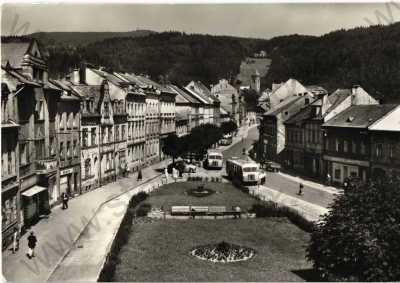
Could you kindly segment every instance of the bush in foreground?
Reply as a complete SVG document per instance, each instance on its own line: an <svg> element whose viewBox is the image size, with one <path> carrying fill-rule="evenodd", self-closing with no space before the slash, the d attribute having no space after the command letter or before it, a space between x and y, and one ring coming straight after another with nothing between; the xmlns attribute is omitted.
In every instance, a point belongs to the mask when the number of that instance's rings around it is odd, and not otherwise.
<svg viewBox="0 0 400 283"><path fill-rule="evenodd" d="M398 177L392 176L388 178L383 178L362 186L350 189L336 199L329 214L325 216L322 222L318 224L312 234L311 241L307 251L307 257L313 262L314 266L321 274L325 278L329 280L352 281L400 281L400 181Z"/></svg>

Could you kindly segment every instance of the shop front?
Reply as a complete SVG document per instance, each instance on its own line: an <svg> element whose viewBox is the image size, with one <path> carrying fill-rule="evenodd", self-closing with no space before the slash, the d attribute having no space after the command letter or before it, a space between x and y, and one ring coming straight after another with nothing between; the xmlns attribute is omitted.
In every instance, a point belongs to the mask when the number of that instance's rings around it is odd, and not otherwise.
<svg viewBox="0 0 400 283"><path fill-rule="evenodd" d="M70 196L74 196L78 194L80 194L79 181L79 172L80 170L79 166L75 166L68 168L64 168L60 170L59 192L60 196L64 193L68 194Z"/></svg>
<svg viewBox="0 0 400 283"><path fill-rule="evenodd" d="M9 187L2 191L2 198L1 202L2 214L2 249L4 250L7 246L11 244L13 239L13 235L15 230L19 231L18 220L18 189L19 187L17 182L15 185Z"/></svg>
<svg viewBox="0 0 400 283"><path fill-rule="evenodd" d="M34 185L34 186L22 192L21 195L23 205L24 223L25 227L28 227L36 223L41 217L50 213L49 196L47 188L42 186Z"/></svg>

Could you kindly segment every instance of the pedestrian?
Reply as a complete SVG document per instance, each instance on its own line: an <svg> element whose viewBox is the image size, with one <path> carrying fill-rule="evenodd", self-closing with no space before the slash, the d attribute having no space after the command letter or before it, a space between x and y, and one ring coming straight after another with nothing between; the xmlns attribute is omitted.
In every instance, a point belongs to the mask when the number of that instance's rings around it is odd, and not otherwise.
<svg viewBox="0 0 400 283"><path fill-rule="evenodd" d="M138 174L137 180L140 181L142 180L142 173L141 169L139 169Z"/></svg>
<svg viewBox="0 0 400 283"><path fill-rule="evenodd" d="M13 255L17 250L18 252L19 246L19 240L18 229L16 228L14 228L13 239L12 251Z"/></svg>
<svg viewBox="0 0 400 283"><path fill-rule="evenodd" d="M35 249L37 243L37 239L33 231L31 231L29 236L28 237L28 251L27 256L30 260L33 257L35 257L34 253L34 249Z"/></svg>
<svg viewBox="0 0 400 283"><path fill-rule="evenodd" d="M168 173L168 169L166 168L165 167L164 171L166 183L168 183L168 176L169 178Z"/></svg>
<svg viewBox="0 0 400 283"><path fill-rule="evenodd" d="M300 182L299 187L298 195L302 195L303 193L303 184L301 183Z"/></svg>
<svg viewBox="0 0 400 283"><path fill-rule="evenodd" d="M329 186L331 183L331 177L329 173L327 175L327 185Z"/></svg>
<svg viewBox="0 0 400 283"><path fill-rule="evenodd" d="M63 192L62 197L62 202L63 206L62 207L63 209L67 209L68 207L68 205L69 197L67 193Z"/></svg>

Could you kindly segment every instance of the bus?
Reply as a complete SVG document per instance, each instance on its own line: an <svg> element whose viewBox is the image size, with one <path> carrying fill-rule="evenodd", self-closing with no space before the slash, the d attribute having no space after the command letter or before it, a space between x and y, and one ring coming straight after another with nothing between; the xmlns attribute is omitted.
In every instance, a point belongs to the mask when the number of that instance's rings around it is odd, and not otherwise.
<svg viewBox="0 0 400 283"><path fill-rule="evenodd" d="M228 145L232 144L232 135L230 134L225 134L227 135L223 135L222 139L219 142L220 145Z"/></svg>
<svg viewBox="0 0 400 283"><path fill-rule="evenodd" d="M226 172L229 178L233 181L238 181L244 185L251 185L264 184L265 182L266 175L260 170L260 166L254 161L250 159L247 160L236 157L232 157L226 161Z"/></svg>
<svg viewBox="0 0 400 283"><path fill-rule="evenodd" d="M209 150L207 153L207 155L205 161L205 167L208 169L222 169L223 165L223 154L219 151L213 150Z"/></svg>

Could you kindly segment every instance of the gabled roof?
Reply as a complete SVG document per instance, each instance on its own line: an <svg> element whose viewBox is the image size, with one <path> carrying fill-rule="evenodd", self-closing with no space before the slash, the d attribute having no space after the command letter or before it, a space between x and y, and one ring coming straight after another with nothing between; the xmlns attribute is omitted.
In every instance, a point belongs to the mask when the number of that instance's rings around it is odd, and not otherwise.
<svg viewBox="0 0 400 283"><path fill-rule="evenodd" d="M50 83L54 86L63 91L71 93L73 95L65 95L64 92L61 96L61 99L70 100L80 100L81 98L79 94L75 91L72 89L71 85L72 85L71 83L67 81L55 80L49 79L49 83Z"/></svg>
<svg viewBox="0 0 400 283"><path fill-rule="evenodd" d="M184 87L187 92L188 92L198 100L202 103L204 104L208 104L212 103L212 100L203 94L194 90L189 87Z"/></svg>
<svg viewBox="0 0 400 283"><path fill-rule="evenodd" d="M329 127L352 128L366 128L384 116L398 106L394 104L384 104L380 105L355 105L351 106L342 112L335 116L327 122L322 125L324 127Z"/></svg>
<svg viewBox="0 0 400 283"><path fill-rule="evenodd" d="M288 108L294 103L300 100L301 99L305 97L303 96L292 96L290 97L289 97L265 113L264 112L264 116L276 116L286 109Z"/></svg>
<svg viewBox="0 0 400 283"><path fill-rule="evenodd" d="M28 52L31 42L12 42L6 43L2 42L1 47L1 62L2 66L5 66L9 61L9 63L12 67L17 68L21 67L21 65L24 55Z"/></svg>
<svg viewBox="0 0 400 283"><path fill-rule="evenodd" d="M400 105L397 105L397 107L378 120L373 124L369 126L368 130L373 131L387 131L400 133Z"/></svg>
<svg viewBox="0 0 400 283"><path fill-rule="evenodd" d="M144 76L139 75L137 76L136 76L142 83L153 86L154 87L162 92L169 93L173 93L170 89L148 78Z"/></svg>
<svg viewBox="0 0 400 283"><path fill-rule="evenodd" d="M177 104L178 103L185 103L200 104L200 101L198 100L190 94L187 90L182 87L181 87L171 84L167 86L170 88L177 94L175 98Z"/></svg>
<svg viewBox="0 0 400 283"><path fill-rule="evenodd" d="M1 68L10 75L20 82L20 83L27 84L34 86L41 87L41 84L35 82L28 77L22 74L17 70L11 69L12 68L7 68L2 66Z"/></svg>
<svg viewBox="0 0 400 283"><path fill-rule="evenodd" d="M124 83L125 82L116 76L103 70L96 69L94 68L90 68L91 70L108 81L109 81L115 85L121 87Z"/></svg>

